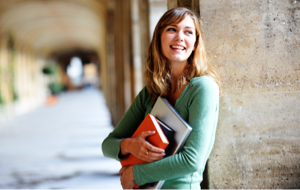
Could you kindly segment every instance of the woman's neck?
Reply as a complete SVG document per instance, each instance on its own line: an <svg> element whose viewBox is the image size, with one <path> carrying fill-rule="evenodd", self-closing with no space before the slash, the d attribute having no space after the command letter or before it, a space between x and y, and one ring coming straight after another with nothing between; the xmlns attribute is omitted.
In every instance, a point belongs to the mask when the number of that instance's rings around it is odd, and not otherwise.
<svg viewBox="0 0 300 190"><path fill-rule="evenodd" d="M187 60L186 63L169 63L171 71L171 89L172 93L175 93L177 90L178 86L177 83L178 85L178 80L182 75L187 65Z"/></svg>

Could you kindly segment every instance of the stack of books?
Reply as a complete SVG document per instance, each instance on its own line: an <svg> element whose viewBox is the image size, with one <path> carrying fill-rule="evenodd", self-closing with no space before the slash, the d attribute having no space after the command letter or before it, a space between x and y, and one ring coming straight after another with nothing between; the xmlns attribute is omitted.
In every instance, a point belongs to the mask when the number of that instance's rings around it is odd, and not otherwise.
<svg viewBox="0 0 300 190"><path fill-rule="evenodd" d="M179 152L184 145L192 129L189 124L185 122L173 107L165 98L160 96L157 100L153 107L152 111L146 117L135 132L132 137L136 137L137 136L144 131L156 131L155 135L149 136L146 140L153 145L160 148L165 149L166 156L170 156L175 154ZM127 165L131 165L147 163L143 161L130 154L127 158L121 161L122 166ZM147 189L160 189L165 181L158 181L160 182L151 183L141 186L136 185L134 188Z"/></svg>

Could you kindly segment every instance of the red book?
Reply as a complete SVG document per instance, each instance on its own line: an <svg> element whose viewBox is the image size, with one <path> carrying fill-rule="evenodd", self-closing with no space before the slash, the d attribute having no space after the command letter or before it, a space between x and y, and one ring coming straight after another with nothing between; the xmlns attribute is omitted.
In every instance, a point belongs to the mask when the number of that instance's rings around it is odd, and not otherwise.
<svg viewBox="0 0 300 190"><path fill-rule="evenodd" d="M148 114L145 118L132 136L133 138L145 131L156 131L156 133L146 138L147 141L154 146L155 146L162 149L166 149L167 145L168 147L169 142L167 138L161 128L158 121L157 120L154 115ZM147 162L140 160L131 154L129 154L129 156L121 161L122 166L129 165L133 165L147 163ZM134 188L138 188L138 187L137 183L134 187Z"/></svg>
<svg viewBox="0 0 300 190"><path fill-rule="evenodd" d="M146 138L146 140L154 146L158 147L159 148L164 149L168 146L169 142L161 128L155 116L148 114L145 118L132 136L132 138L133 138L145 131L155 131L157 132L153 135ZM131 154L129 154L129 156L121 161L122 166L129 165L133 165L147 163L147 162L140 160Z"/></svg>

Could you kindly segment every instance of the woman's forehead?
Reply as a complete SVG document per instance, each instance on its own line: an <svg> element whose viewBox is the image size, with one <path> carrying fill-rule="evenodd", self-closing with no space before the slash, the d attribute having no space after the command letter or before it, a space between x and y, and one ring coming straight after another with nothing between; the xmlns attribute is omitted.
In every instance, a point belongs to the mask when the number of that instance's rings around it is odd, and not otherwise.
<svg viewBox="0 0 300 190"><path fill-rule="evenodd" d="M189 27L195 27L195 25L194 20L191 16L187 15L184 17L178 16L178 18L173 19L175 20L170 20L170 22L168 22L167 21L166 26L173 25L177 25L184 21L185 24L192 25Z"/></svg>
<svg viewBox="0 0 300 190"><path fill-rule="evenodd" d="M163 26L162 25L162 29L164 29L169 26L177 27L179 26L184 28L195 29L196 29L195 23L193 19L191 17L187 16L181 19L179 19L175 21L167 23Z"/></svg>

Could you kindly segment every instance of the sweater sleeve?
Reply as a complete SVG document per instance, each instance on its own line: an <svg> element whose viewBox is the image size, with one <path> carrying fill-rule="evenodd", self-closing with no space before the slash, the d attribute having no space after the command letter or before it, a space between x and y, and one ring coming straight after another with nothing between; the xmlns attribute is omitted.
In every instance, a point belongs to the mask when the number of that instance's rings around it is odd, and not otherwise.
<svg viewBox="0 0 300 190"><path fill-rule="evenodd" d="M123 139L131 137L137 128L143 120L147 109L147 104L152 103L149 100L148 96L148 92L145 87L137 96L134 100L130 107L115 128L102 143L102 149L104 156L116 159L117 160L119 160L123 159L119 157L120 148L120 144Z"/></svg>
<svg viewBox="0 0 300 190"><path fill-rule="evenodd" d="M150 163L138 165L134 165L133 169L135 181L138 185L142 185L146 183L176 178L196 172L200 170L203 172L205 165L205 163L211 150L209 150L212 145L212 139L214 142L214 128L216 117L218 117L218 113L219 89L217 85L213 80L209 79L210 80L202 80L196 83L192 86L192 94L183 98L188 98L188 122L193 129L181 152L158 161Z"/></svg>

